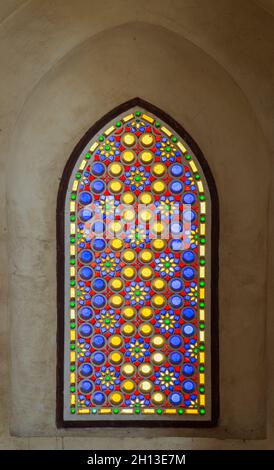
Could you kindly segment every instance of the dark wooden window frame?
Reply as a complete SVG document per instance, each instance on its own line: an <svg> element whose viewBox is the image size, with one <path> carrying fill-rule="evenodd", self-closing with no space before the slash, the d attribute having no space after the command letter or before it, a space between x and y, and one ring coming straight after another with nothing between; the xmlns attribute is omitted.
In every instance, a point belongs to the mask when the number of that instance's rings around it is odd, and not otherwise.
<svg viewBox="0 0 274 470"><path fill-rule="evenodd" d="M56 373L57 385L56 418L57 428L76 427L86 428L91 427L174 427L188 427L202 428L216 426L219 418L219 340L218 319L219 315L218 306L218 274L219 270L218 257L219 233L219 205L217 189L210 169L198 145L182 126L167 114L155 106L137 97L118 106L101 118L86 132L72 152L63 171L58 192L56 218L57 248L57 369ZM115 117L135 106L139 106L153 113L165 122L178 133L189 146L195 155L204 172L211 198L211 385L212 419L205 421L145 421L141 422L108 420L104 421L65 421L63 417L64 369L64 283L65 278L64 267L65 256L64 219L65 200L69 179L81 152L96 133Z"/></svg>

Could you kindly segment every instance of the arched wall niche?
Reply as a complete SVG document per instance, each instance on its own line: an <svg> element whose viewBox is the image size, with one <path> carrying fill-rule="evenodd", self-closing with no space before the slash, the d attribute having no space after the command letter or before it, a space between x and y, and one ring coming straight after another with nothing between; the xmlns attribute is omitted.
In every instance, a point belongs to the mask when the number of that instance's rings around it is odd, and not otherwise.
<svg viewBox="0 0 274 470"><path fill-rule="evenodd" d="M216 425L219 411L218 328L218 263L219 211L217 189L211 172L204 156L192 137L171 117L155 106L137 97L118 106L103 117L90 128L75 147L65 167L59 188L57 206L57 288L58 302L57 363L57 423L59 427L118 426L177 426L200 427ZM131 223L123 237L120 232L111 239L111 221L120 219L123 202L126 209L137 210L142 203L159 217L162 200L170 202L175 212L178 204L178 218L172 220L172 214L161 213L161 221L165 224L170 221L169 234L153 234L153 225L151 221L149 235L136 244L130 232L146 229L143 223L137 229L139 216L135 213L134 228ZM172 226L184 221L181 211L193 213L196 233L202 234L202 242L193 240L185 225L185 239L172 239ZM80 214L84 210L101 218L97 223L105 226L109 215L110 225L100 235L93 233L90 221L83 225ZM177 264L174 273L161 273L157 266L162 256L171 256ZM92 336L88 339L89 357L85 359L76 350L85 340L80 331L82 327L92 329ZM177 381L163 393L158 377L171 368ZM95 378L106 371L120 375L114 391L114 383L107 387ZM169 315L171 308L178 323L176 328L161 328L162 313ZM98 268L98 262L112 255L118 263L117 270ZM149 293L144 300L135 301L130 294L136 283ZM148 348L147 353L139 358L128 352L136 341ZM128 265L123 262L123 253L137 254L130 264L136 274L122 275ZM105 310L107 315L115 311L116 324L109 329L101 323ZM140 171L149 179L142 183L126 181L135 170ZM117 213L100 212L100 208L107 196ZM90 296L87 300L75 299L76 290L90 289ZM151 253L158 260L142 261L139 256L144 252ZM195 283L199 300L191 300L188 293ZM152 303L155 296L162 302L168 296L168 303L158 307ZM189 346L201 349L201 353L192 357L188 350ZM153 386L149 399L142 387L143 383ZM153 236L166 245L155 251ZM154 278L166 284L161 290L153 287ZM135 334L125 335L123 327L135 327ZM183 329L196 325L191 335L184 336ZM82 383L90 388L84 400L81 391ZM82 269L90 271L85 283L80 277ZM144 307L154 313L149 318L141 316ZM137 399L144 402L134 415L133 408ZM92 303L97 299L107 301L102 308ZM123 382L134 388L129 395L123 388ZM160 364L153 361L153 354L163 355ZM176 309L172 302L173 297L184 304ZM142 276L142 268L152 269L150 276ZM83 231L85 242L77 242L75 228L79 237ZM183 271L192 270L196 277L185 277ZM142 335L142 326L152 328L148 335ZM117 405L111 399L115 394L123 401ZM150 368L150 374L139 372L143 365ZM134 307L135 315L125 315L126 309ZM121 305L111 305L111 298L116 296ZM102 184L104 188L97 191L92 189L93 184ZM164 342L161 346L153 347L154 338ZM88 256L88 262L81 263L81 252ZM123 338L120 347L111 343L118 338ZM80 374L83 367L88 368L92 375ZM112 288L113 280L122 284L117 290ZM124 367L133 367L135 372L123 373ZM111 360L113 354L123 355L124 359ZM184 390L184 385L193 387L192 394ZM148 145L141 143L145 137L152 140ZM96 240L105 246L97 251ZM125 144L125 138L134 139L134 143ZM191 197L191 206L182 206ZM80 317L83 309L88 312L88 316ZM172 288L172 282L180 283L180 287ZM191 373L184 374L184 368L193 369ZM175 183L182 186L177 190L171 186ZM181 346L172 346L180 338ZM117 242L122 243L122 248L114 247ZM191 260L185 261L183 256L192 256ZM158 184L166 186L157 192ZM154 168L159 169L158 175L152 172ZM191 311L191 324L187 313ZM187 177L194 179L192 185ZM81 194L85 200L81 205ZM182 365L179 356L184 357ZM94 285L99 282L99 290Z"/></svg>
<svg viewBox="0 0 274 470"><path fill-rule="evenodd" d="M56 316L56 260L55 221L56 199L59 183L68 155L88 128L111 109L137 95L163 109L181 123L199 144L211 168L219 191L220 211L220 418L218 428L205 430L155 429L154 438L188 436L259 438L265 435L265 358L264 351L265 329L265 302L266 242L261 229L267 216L268 168L264 138L245 96L225 71L205 53L182 38L160 27L143 24L131 24L106 31L74 50L45 75L26 102L14 131L9 162L8 186L10 270L11 378L11 432L16 435L84 435L82 430L56 430L55 420ZM118 429L115 433L117 437L134 437L134 431ZM102 439L111 437L113 432L97 429L96 436ZM140 430L140 440L151 436L149 430ZM260 256L250 261L253 252L260 252ZM253 164L260 152L260 165ZM129 42L132 48L130 58L127 51ZM257 186L257 180L266 182Z"/></svg>

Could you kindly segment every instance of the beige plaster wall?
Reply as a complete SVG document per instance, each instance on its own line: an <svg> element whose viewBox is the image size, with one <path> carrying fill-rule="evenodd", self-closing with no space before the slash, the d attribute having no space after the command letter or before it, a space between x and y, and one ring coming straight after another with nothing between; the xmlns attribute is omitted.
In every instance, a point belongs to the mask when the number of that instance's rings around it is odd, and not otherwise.
<svg viewBox="0 0 274 470"><path fill-rule="evenodd" d="M203 1L174 1L169 3L140 0L135 8L129 8L128 2L78 2L53 1L20 2L10 3L7 17L0 25L2 73L2 103L1 190L6 186L8 205L6 213L3 197L1 210L8 216L0 239L3 256L2 275L4 282L2 308L8 300L8 314L4 307L0 346L6 354L9 337L10 360L2 362L2 399L0 446L30 448L42 447L71 448L180 448L271 447L273 420L271 395L273 363L267 349L273 338L273 325L271 321L271 297L266 292L271 293L271 233L267 232L269 216L272 136L270 131L273 114L271 110L271 45L274 39L273 18L253 2L210 1L206 9ZM55 269L55 211L58 182L71 150L89 126L117 104L137 95L157 105L181 122L202 148L214 174L220 197L221 232L220 247L220 349L221 371L221 418L218 428L207 430L138 430L138 440L131 429L112 430L57 431L55 427L56 280ZM254 35L260 25L265 25L255 52L260 52L254 61ZM237 6L237 19L233 16ZM9 277L5 262L9 264Z"/></svg>

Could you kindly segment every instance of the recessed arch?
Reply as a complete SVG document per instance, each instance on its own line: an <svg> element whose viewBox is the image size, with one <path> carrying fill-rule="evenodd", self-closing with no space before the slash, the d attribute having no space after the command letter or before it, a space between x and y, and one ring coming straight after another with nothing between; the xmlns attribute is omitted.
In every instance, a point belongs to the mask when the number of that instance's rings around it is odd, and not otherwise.
<svg viewBox="0 0 274 470"><path fill-rule="evenodd" d="M153 425L214 425L218 415L218 300L217 293L218 271L218 205L217 192L210 170L197 145L181 126L161 110L138 97L119 106L98 121L84 136L71 154L64 171L59 190L57 209L58 301L57 422L59 426L121 425L125 423L136 426ZM130 208L138 210L132 220Z"/></svg>

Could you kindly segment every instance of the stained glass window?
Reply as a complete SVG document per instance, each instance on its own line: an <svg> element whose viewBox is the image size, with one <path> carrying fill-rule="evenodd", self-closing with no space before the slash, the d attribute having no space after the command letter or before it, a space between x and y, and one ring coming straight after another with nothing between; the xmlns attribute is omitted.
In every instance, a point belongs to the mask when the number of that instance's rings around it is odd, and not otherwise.
<svg viewBox="0 0 274 470"><path fill-rule="evenodd" d="M66 169L62 187L64 207L58 214L63 232L63 242L59 247L64 263L60 298L62 317L59 323L63 329L60 360L62 416L62 422L83 425L101 422L161 423L166 422L187 423L212 420L211 303L211 261L212 201L203 166L179 127L170 125L170 120L139 103L98 125L86 137L81 149L77 147Z"/></svg>

